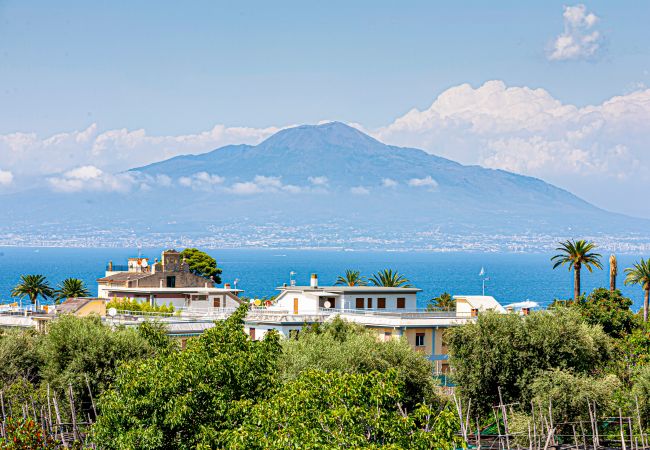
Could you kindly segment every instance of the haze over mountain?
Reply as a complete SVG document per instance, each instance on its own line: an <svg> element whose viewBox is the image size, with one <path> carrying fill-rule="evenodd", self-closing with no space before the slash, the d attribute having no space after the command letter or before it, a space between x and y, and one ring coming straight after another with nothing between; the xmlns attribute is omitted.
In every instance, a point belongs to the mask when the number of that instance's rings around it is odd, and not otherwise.
<svg viewBox="0 0 650 450"><path fill-rule="evenodd" d="M98 184L98 174L80 172L75 179L59 179L63 191L73 181L87 184L89 190L78 192L31 192L5 197L12 210L4 217L4 232L19 225L34 232L65 223L65 233L73 233L75 228L86 230L90 239L103 230L122 230L119 238L174 240L174 234L205 245L229 245L312 246L427 248L426 242L437 241L435 248L443 248L446 236L501 236L505 244L515 235L568 237L599 234L626 237L643 235L649 222L604 211L563 190L537 179L503 171L463 165L419 150L386 145L352 127L336 122L319 125L305 125L280 131L258 145L230 145L203 154L179 156L115 175L109 179L112 192L104 192Z"/></svg>

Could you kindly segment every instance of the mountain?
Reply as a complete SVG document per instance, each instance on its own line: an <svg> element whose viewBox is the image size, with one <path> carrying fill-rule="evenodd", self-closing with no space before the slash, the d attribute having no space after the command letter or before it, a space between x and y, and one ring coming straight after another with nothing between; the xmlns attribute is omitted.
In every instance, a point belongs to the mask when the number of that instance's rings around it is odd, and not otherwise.
<svg viewBox="0 0 650 450"><path fill-rule="evenodd" d="M46 216L50 225L57 222L54 212L67 211L66 227L80 227L91 235L113 227L120 228L120 236L129 236L133 239L173 239L174 234L207 245L250 246L324 246L391 248L460 248L464 236L472 236L471 242L500 242L500 246L524 242L532 236L546 236L546 240L577 235L600 235L638 238L648 227L648 222L604 211L566 191L538 179L476 166L468 166L415 149L386 145L354 128L337 122L320 125L305 125L280 131L258 145L231 145L198 155L184 155L133 169L120 175L134 183L127 193L101 193L53 194L13 196L7 200L23 210L27 208ZM28 221L27 226L36 231L38 226Z"/></svg>

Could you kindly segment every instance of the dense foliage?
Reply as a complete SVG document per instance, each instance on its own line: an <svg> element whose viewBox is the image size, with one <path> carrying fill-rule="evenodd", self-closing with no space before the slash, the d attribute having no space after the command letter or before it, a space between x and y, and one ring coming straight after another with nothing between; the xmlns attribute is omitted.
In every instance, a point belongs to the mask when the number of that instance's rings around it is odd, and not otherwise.
<svg viewBox="0 0 650 450"><path fill-rule="evenodd" d="M185 259L189 266L190 271L195 274L203 277L212 279L217 284L221 284L221 277L222 269L219 268L215 259L206 253L195 248L186 248L181 253L181 257Z"/></svg>
<svg viewBox="0 0 650 450"><path fill-rule="evenodd" d="M107 309L114 308L119 311L139 312L150 313L165 313L172 314L175 310L174 306L170 303L167 305L151 305L146 301L138 301L137 299L125 298L119 298L115 297L108 302L106 306Z"/></svg>
<svg viewBox="0 0 650 450"><path fill-rule="evenodd" d="M520 401L525 404L529 403L532 393L529 386L541 372L556 368L582 373L592 373L603 367L610 357L611 346L607 336L600 328L586 324L576 312L567 309L552 312L536 312L523 317L513 314L486 313L479 316L477 322L450 329L447 336L455 378L462 394L472 399L476 408L484 414L490 414L492 405L498 403L498 389L500 386L505 402Z"/></svg>
<svg viewBox="0 0 650 450"><path fill-rule="evenodd" d="M433 369L431 363L422 355L414 351L405 340L397 339L383 341L377 340L377 334L359 325L336 318L330 322L307 329L300 333L297 338L283 341L283 352L279 360L280 376L286 380L295 380L304 372L311 369L317 369L329 372L360 373L369 373L373 371L386 372L394 369L397 378L402 385L403 395L403 403L408 410L413 410L418 403L437 403L434 380L431 376Z"/></svg>

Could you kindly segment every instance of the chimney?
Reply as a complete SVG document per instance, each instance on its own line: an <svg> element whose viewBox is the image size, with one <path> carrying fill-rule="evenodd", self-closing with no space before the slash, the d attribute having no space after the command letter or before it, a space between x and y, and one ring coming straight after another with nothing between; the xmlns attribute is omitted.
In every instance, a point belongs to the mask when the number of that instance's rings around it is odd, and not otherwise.
<svg viewBox="0 0 650 450"><path fill-rule="evenodd" d="M508 313L512 313L514 310L515 309L511 306L508 306L507 308L506 306L506 310Z"/></svg>
<svg viewBox="0 0 650 450"><path fill-rule="evenodd" d="M310 287L314 288L318 288L318 277L316 273L312 273L311 276L310 283Z"/></svg>
<svg viewBox="0 0 650 450"><path fill-rule="evenodd" d="M110 261L108 263L108 271L112 272L113 270L113 263L114 262Z"/></svg>
<svg viewBox="0 0 650 450"><path fill-rule="evenodd" d="M161 277L160 282L160 288L163 288L163 280Z"/></svg>
<svg viewBox="0 0 650 450"><path fill-rule="evenodd" d="M479 312L478 308L472 308L471 311L471 317L476 317L478 316L478 312Z"/></svg>
<svg viewBox="0 0 650 450"><path fill-rule="evenodd" d="M529 308L523 307L525 308L521 308L521 310L522 314L526 316L530 314L530 308Z"/></svg>
<svg viewBox="0 0 650 450"><path fill-rule="evenodd" d="M230 289L231 287L230 283L225 283L224 285L224 289Z"/></svg>

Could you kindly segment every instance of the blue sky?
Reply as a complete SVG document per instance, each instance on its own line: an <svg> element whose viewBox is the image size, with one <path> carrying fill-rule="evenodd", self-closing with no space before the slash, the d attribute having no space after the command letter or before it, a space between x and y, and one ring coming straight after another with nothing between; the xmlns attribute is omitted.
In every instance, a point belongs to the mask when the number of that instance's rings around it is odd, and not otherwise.
<svg viewBox="0 0 650 450"><path fill-rule="evenodd" d="M542 87L562 101L582 105L596 103L649 81L650 2L587 2L587 7L601 18L605 50L591 61L551 62L545 56L545 47L562 29L562 8L565 2L395 2L391 1L273 2L159 2L48 2L4 1L0 3L0 132L33 131L45 134L84 127L95 121L106 128L143 127L153 133L183 133L201 130L219 123L257 127L316 121L329 118L362 123L369 127L382 126L413 107L426 107L443 90L467 81L474 85L496 78L510 85Z"/></svg>
<svg viewBox="0 0 650 450"><path fill-rule="evenodd" d="M621 199L628 190L647 186L650 158L643 147L650 136L637 125L650 117L650 26L650 1L591 2L528 1L474 2L390 1L164 2L0 1L0 189L18 189L30 176L60 173L91 164L104 172L124 170L132 160L140 164L184 152L202 152L230 142L257 142L280 127L328 120L350 122L388 143L416 146L467 164L481 164L541 177L608 209L650 217L650 206L640 211L635 202ZM580 14L573 37L585 40L575 52L553 58L553 47L567 30L567 6ZM562 119L528 131L528 124L554 113L553 101L577 109L593 104L604 118L593 119L588 110L562 112ZM460 97L484 104L481 118L469 117L472 107L457 114L454 104ZM611 97L644 94L624 99L625 120L603 106ZM514 123L512 98L540 113L525 112L526 121ZM427 110L447 92L448 102L431 112ZM410 121L402 118L413 108L422 113ZM534 89L543 89L546 96L539 106ZM635 165L640 175L626 173L625 164ZM491 79L503 83L480 90ZM489 126L506 131L485 135ZM576 140L588 127L593 136ZM579 176L560 170L574 166ZM456 90L467 82L474 91ZM470 140L462 133L472 127ZM232 130L228 127L246 127L247 131ZM52 163L34 162L43 157ZM530 89L523 93L511 89Z"/></svg>

